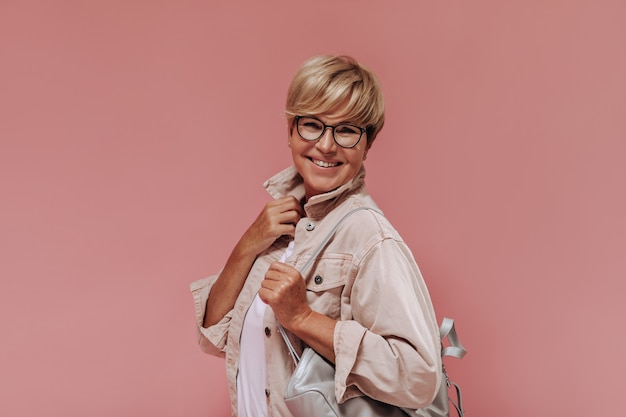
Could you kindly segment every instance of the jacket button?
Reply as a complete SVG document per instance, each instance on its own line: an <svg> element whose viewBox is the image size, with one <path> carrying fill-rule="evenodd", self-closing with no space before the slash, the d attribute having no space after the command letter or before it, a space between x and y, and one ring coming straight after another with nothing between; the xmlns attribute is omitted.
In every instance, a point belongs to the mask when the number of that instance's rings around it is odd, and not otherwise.
<svg viewBox="0 0 626 417"><path fill-rule="evenodd" d="M270 337L271 335L271 331L269 327L265 327L264 331L266 336L266 337Z"/></svg>
<svg viewBox="0 0 626 417"><path fill-rule="evenodd" d="M314 230L315 226L313 222L307 222L305 226L305 227L307 231L311 231Z"/></svg>
<svg viewBox="0 0 626 417"><path fill-rule="evenodd" d="M314 278L314 280L315 284L320 285L323 281L323 277L319 275L316 275Z"/></svg>
<svg viewBox="0 0 626 417"><path fill-rule="evenodd" d="M268 397L270 396L270 391L269 389L265 389L265 396Z"/></svg>

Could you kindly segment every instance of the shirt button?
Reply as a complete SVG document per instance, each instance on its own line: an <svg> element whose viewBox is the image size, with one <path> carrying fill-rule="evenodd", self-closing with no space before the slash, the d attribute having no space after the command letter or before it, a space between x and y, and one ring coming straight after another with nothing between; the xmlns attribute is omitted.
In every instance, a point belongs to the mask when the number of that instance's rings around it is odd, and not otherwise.
<svg viewBox="0 0 626 417"><path fill-rule="evenodd" d="M319 275L316 275L314 278L314 280L315 284L320 285L323 281L323 277Z"/></svg>
<svg viewBox="0 0 626 417"><path fill-rule="evenodd" d="M270 337L271 335L271 331L269 327L265 327L264 331L266 336L266 337Z"/></svg>
<svg viewBox="0 0 626 417"><path fill-rule="evenodd" d="M314 230L315 226L313 222L307 222L305 226L305 227L307 231L311 231Z"/></svg>

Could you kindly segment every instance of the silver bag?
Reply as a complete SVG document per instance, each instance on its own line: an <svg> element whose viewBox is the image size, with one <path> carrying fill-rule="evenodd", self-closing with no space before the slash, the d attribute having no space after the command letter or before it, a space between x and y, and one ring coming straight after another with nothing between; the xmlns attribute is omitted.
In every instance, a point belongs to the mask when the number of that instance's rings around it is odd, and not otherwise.
<svg viewBox="0 0 626 417"><path fill-rule="evenodd" d="M335 394L335 367L310 347L306 347L301 356L298 356L285 331L279 324L279 330L296 364L296 368L285 390L284 399L291 414L296 417L386 417L449 417L449 402L453 405L459 417L464 417L461 391L457 384L449 380L445 367L442 367L443 378L438 392L433 402L427 407L415 410L401 408L377 401L366 396L355 397L346 401L342 404L338 404ZM466 352L456 334L453 319L444 318L440 330L440 336L442 340L447 337L450 345L442 350L442 357L451 356L462 358ZM452 385L456 389L457 403L449 399L448 390Z"/></svg>
<svg viewBox="0 0 626 417"><path fill-rule="evenodd" d="M284 401L291 414L296 417L408 417L449 417L449 402L453 404L460 417L464 416L461 393L459 387L450 381L444 367L442 368L443 378L440 388L432 404L425 408L417 410L405 409L378 401L366 396L355 397L346 401L342 404L338 404L335 394L335 367L311 348L306 346L301 357L297 354L283 327L278 322L278 328L287 346L296 366L285 392ZM441 340L447 337L451 345L442 349L442 357L447 356L463 357L466 352L455 332L453 319L444 318L440 330ZM371 208L363 207L352 210L346 214L331 231L301 270L302 275L306 271L333 236L340 225L353 213L360 210L375 210ZM454 384L457 394L457 404L448 399L448 388Z"/></svg>
<svg viewBox="0 0 626 417"><path fill-rule="evenodd" d="M408 417L400 408L383 403L364 396L350 399L342 404L338 404L336 399L334 378L335 370L333 366L308 346L304 351L290 381L287 386L284 399L288 409L293 416L300 417L312 416L319 417L340 417L344 416L373 417L383 416L396 417Z"/></svg>

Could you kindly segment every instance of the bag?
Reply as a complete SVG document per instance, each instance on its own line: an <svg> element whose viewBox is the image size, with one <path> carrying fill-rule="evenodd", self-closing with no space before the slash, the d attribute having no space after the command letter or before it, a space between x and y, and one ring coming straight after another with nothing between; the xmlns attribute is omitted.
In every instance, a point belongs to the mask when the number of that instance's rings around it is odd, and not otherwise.
<svg viewBox="0 0 626 417"><path fill-rule="evenodd" d="M334 379L335 368L320 355L308 346L304 351L293 375L286 388L284 400L291 414L297 417L313 416L318 417L339 417L343 416L374 417L378 416L403 417L408 417L400 408L383 403L364 396L353 398L339 405L336 400Z"/></svg>
<svg viewBox="0 0 626 417"><path fill-rule="evenodd" d="M304 349L302 356L298 356L282 325L278 324L278 329L281 334L294 361L296 368L287 386L284 396L285 403L291 414L297 417L404 417L408 416L425 417L449 417L449 401L454 405L459 417L464 417L460 387L449 380L445 367L442 367L443 380L439 390L432 404L425 408L417 410L406 409L380 402L366 396L355 397L340 404L336 401L334 380L335 372L334 366L310 347ZM447 337L450 345L442 349L442 357L451 356L462 358L466 352L456 334L453 320L445 317L439 330L442 341ZM330 240L343 221L356 211L367 209L377 211L371 208L363 207L351 211L344 216L331 231L301 270L303 274L317 257ZM457 404L448 399L448 389L452 384L455 388L457 393Z"/></svg>
<svg viewBox="0 0 626 417"><path fill-rule="evenodd" d="M342 404L338 404L335 394L335 384L334 380L335 370L334 366L311 348L305 347L302 356L298 356L283 327L279 325L279 330L296 364L296 368L286 388L284 398L287 407L293 416L300 417L403 417L411 416L422 417L449 417L449 402L453 405L460 417L464 416L461 391L458 385L450 381L444 366L442 366L443 381L433 402L427 407L416 410L406 409L380 402L366 396L355 397L346 401ZM444 318L440 330L441 339L448 338L450 345L442 349L442 357L451 356L462 358L466 352L456 334L453 319ZM455 387L457 399L456 403L449 398L448 390L451 385Z"/></svg>

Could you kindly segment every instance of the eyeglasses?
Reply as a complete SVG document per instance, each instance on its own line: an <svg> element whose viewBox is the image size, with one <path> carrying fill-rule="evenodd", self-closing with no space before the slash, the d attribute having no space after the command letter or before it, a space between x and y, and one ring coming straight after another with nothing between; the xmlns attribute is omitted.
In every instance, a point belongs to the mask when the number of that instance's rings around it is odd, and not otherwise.
<svg viewBox="0 0 626 417"><path fill-rule="evenodd" d="M325 124L317 118L305 116L295 116L297 131L301 138L307 141L318 141L323 135L328 127L332 130L334 141L340 146L344 148L352 148L357 145L366 129L361 127L346 123L343 123L333 126Z"/></svg>

